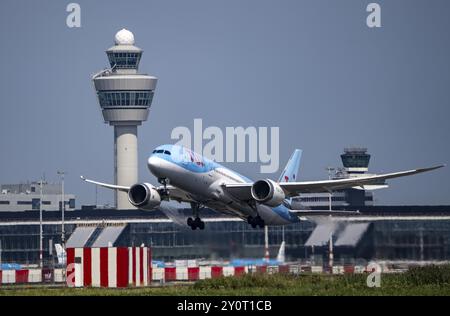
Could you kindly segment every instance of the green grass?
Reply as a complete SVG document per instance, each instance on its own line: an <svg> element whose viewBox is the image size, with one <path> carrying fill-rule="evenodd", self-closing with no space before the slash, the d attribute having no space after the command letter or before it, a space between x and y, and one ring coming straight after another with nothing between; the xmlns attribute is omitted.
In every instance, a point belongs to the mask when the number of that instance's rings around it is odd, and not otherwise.
<svg viewBox="0 0 450 316"><path fill-rule="evenodd" d="M40 286L32 288L25 286L18 286L6 289L0 287L0 295L180 295L185 296L189 295L200 296L210 295L227 296L262 295L354 295L450 295L450 265L445 266L431 266L411 269L405 273L391 274L381 274L381 288L369 288L366 284L367 274L343 275L329 275L305 274L297 276L288 274L276 274L272 275L262 274L245 275L238 277L226 277L215 279L202 280L193 284L175 285L168 285L160 287L117 289L106 289L90 288L78 289L61 287L55 288Z"/></svg>

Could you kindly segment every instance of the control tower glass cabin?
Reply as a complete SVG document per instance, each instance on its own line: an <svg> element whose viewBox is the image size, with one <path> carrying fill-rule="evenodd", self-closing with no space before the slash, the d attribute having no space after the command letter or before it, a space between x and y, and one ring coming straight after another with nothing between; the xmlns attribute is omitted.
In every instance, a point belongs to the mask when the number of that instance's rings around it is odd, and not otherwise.
<svg viewBox="0 0 450 316"><path fill-rule="evenodd" d="M369 164L370 158L370 154L367 153L367 148L345 148L343 154L341 154L341 159L344 167L349 174L362 174L367 172Z"/></svg>

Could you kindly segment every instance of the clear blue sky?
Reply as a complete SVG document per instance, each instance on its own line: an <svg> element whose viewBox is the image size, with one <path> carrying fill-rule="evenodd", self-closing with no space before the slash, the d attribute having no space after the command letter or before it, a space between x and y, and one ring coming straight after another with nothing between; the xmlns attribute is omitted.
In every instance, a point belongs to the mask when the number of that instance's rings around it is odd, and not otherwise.
<svg viewBox="0 0 450 316"><path fill-rule="evenodd" d="M104 181L113 182L113 128L103 123L90 75L107 66L105 50L113 45L114 34L124 26L134 32L137 46L144 49L140 70L158 77L159 81L148 122L139 128L140 181L155 181L145 166L146 158L155 146L169 142L172 128L182 125L192 127L194 118L202 118L205 126L280 126L280 159L283 166L294 148L304 149L300 178L307 180L327 177L324 168L329 165L340 166L340 154L344 147L352 145L367 146L372 155L371 172L394 171L450 162L450 108L450 36L449 1L378 1L382 9L382 29L370 29L365 25L367 1L283 1L239 0L80 1L82 25L78 30L66 27L66 6L70 1L33 1L3 0L0 15L0 87L2 96L0 106L0 184L37 179L45 172L47 179L57 181L56 169L61 168L68 172L66 190L79 196L77 204L94 202L94 187L78 180L80 174ZM380 204L450 204L450 167L430 173L392 181L390 189L376 192L376 202ZM252 178L260 177L258 164L225 164ZM113 195L105 190L99 190L99 203L113 202Z"/></svg>

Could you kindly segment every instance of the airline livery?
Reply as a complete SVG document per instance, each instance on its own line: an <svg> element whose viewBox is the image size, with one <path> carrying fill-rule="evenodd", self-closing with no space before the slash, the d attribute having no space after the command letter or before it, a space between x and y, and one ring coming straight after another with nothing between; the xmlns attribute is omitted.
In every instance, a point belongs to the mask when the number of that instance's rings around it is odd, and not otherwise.
<svg viewBox="0 0 450 316"><path fill-rule="evenodd" d="M112 185L91 180L81 177L84 181L108 188L126 192L130 203L139 209L146 210L164 209L170 207L162 202L171 200L190 203L194 216L187 219L187 224L193 229L204 229L205 224L201 219L199 214L202 207L207 207L226 214L239 217L246 221L254 228L266 225L283 225L298 222L300 217L306 217L322 215L346 215L354 213L345 211L320 211L294 210L289 199L303 193L311 193L330 192L347 188L372 189L384 186L385 180L424 172L443 167L443 165L432 167L392 173L331 180L297 182L297 177L302 151L298 149L294 151L278 180L264 179L255 182L239 174L186 148L176 145L163 145L156 148L148 159L147 165L151 173L156 176L161 185L157 186L147 183L140 183L130 186Z"/></svg>

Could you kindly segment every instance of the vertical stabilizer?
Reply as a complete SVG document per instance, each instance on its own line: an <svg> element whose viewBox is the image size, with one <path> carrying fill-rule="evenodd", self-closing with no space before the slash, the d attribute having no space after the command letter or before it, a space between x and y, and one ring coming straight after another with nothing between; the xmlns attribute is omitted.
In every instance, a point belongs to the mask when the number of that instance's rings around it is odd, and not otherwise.
<svg viewBox="0 0 450 316"><path fill-rule="evenodd" d="M279 263L284 263L285 261L285 241L281 241L283 242L281 243L277 257L278 258L276 258Z"/></svg>
<svg viewBox="0 0 450 316"><path fill-rule="evenodd" d="M58 264L63 265L67 264L66 263L66 252L62 246L60 245L62 244L55 244L55 248L57 256Z"/></svg>
<svg viewBox="0 0 450 316"><path fill-rule="evenodd" d="M281 174L279 179L278 182L290 182L297 181L298 172L300 164L300 162L302 154L302 150L298 149L296 149L291 156L286 166Z"/></svg>

